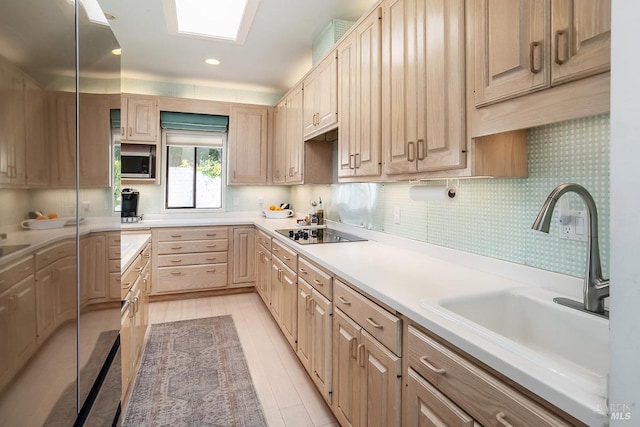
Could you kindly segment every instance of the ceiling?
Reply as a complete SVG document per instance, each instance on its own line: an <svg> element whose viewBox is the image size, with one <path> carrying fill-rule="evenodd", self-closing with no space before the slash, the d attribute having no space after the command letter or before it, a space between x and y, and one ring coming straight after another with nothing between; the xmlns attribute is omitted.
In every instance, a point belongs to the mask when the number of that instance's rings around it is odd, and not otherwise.
<svg viewBox="0 0 640 427"><path fill-rule="evenodd" d="M372 7L377 0L261 0L244 45L227 42L172 35L168 34L162 0L98 0L104 12L117 17L110 24L122 48L122 76L153 81L195 83L212 86L234 87L250 90L284 93L290 88L312 67L311 58L312 42L334 18L355 20ZM216 66L206 65L203 60L211 57L218 59L222 62Z"/></svg>

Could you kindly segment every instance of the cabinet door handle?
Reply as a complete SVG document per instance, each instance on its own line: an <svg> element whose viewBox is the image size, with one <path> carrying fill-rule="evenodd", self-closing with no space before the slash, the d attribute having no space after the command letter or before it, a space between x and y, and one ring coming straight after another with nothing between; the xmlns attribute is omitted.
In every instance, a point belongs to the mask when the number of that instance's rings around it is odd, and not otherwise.
<svg viewBox="0 0 640 427"><path fill-rule="evenodd" d="M365 363L364 358L365 360L364 351L365 347L364 344L359 344L357 348L357 362L358 366L363 367L365 366Z"/></svg>
<svg viewBox="0 0 640 427"><path fill-rule="evenodd" d="M418 139L417 144L417 157L419 161L424 160L426 152L426 148L425 141L422 139Z"/></svg>
<svg viewBox="0 0 640 427"><path fill-rule="evenodd" d="M355 344L357 343L357 339L354 337L349 341L351 357L354 359L357 359L357 347Z"/></svg>
<svg viewBox="0 0 640 427"><path fill-rule="evenodd" d="M558 65L562 65L567 61L569 54L569 41L567 37L566 38L567 32L566 30L559 30L555 32L555 61ZM560 58L560 41L561 37L565 39L565 55L563 59Z"/></svg>
<svg viewBox="0 0 640 427"><path fill-rule="evenodd" d="M370 317L366 318L367 319L365 320L375 328L379 329L383 329L383 327L382 325L377 323Z"/></svg>
<svg viewBox="0 0 640 427"><path fill-rule="evenodd" d="M139 299L138 297L134 297L133 300L135 311L136 314L139 310Z"/></svg>
<svg viewBox="0 0 640 427"><path fill-rule="evenodd" d="M506 415L503 413L505 412L499 412L495 417L499 424L506 427L513 427L511 423L509 423L506 419Z"/></svg>
<svg viewBox="0 0 640 427"><path fill-rule="evenodd" d="M446 372L445 369L435 367L435 366L430 363L426 357L427 356L423 356L419 358L419 361L430 370L435 373L438 374L443 374Z"/></svg>
<svg viewBox="0 0 640 427"><path fill-rule="evenodd" d="M407 145L407 161L411 162L415 161L416 158L415 153L415 144L413 141L409 141Z"/></svg>
<svg viewBox="0 0 640 427"><path fill-rule="evenodd" d="M349 156L349 169L355 169L355 154L354 156L353 154Z"/></svg>
<svg viewBox="0 0 640 427"><path fill-rule="evenodd" d="M351 303L341 296L339 296L338 299L342 304L349 306L351 305Z"/></svg>
<svg viewBox="0 0 640 427"><path fill-rule="evenodd" d="M129 136L132 136L132 127L129 127Z"/></svg>
<svg viewBox="0 0 640 427"><path fill-rule="evenodd" d="M316 303L315 299L311 298L310 301L310 314L311 316L315 316L315 307Z"/></svg>
<svg viewBox="0 0 640 427"><path fill-rule="evenodd" d="M530 69L531 73L536 74L540 72L542 68L543 64L543 58L540 54L540 42L535 41L530 43ZM537 68L535 64L536 62L536 58L539 62L539 66ZM535 53L538 52L538 55Z"/></svg>
<svg viewBox="0 0 640 427"><path fill-rule="evenodd" d="M360 155L360 153L355 153L354 156L354 168L360 168L361 164Z"/></svg>

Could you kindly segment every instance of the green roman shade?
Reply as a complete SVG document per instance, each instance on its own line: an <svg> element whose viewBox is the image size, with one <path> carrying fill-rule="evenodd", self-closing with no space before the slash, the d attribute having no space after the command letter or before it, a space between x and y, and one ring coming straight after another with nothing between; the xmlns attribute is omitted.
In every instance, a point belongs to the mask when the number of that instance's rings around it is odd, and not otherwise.
<svg viewBox="0 0 640 427"><path fill-rule="evenodd" d="M226 132L228 127L228 118L227 116L184 113L162 111L160 114L160 124L163 129L186 130L191 130L217 132Z"/></svg>
<svg viewBox="0 0 640 427"><path fill-rule="evenodd" d="M119 109L110 109L110 114L111 128L120 128L121 126L121 110Z"/></svg>

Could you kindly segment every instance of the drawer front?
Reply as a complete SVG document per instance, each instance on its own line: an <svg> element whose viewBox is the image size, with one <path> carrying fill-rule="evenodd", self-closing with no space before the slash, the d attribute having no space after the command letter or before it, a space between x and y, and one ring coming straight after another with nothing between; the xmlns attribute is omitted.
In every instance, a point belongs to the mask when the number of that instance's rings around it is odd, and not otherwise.
<svg viewBox="0 0 640 427"><path fill-rule="evenodd" d="M166 255L159 255L157 258L158 267L165 267L189 265L210 264L227 263L228 252L211 252L209 253L186 254Z"/></svg>
<svg viewBox="0 0 640 427"><path fill-rule="evenodd" d="M401 319L392 314L364 296L353 290L339 280L335 280L334 287L334 303L335 307L339 308L350 317L364 329L397 355L401 355Z"/></svg>
<svg viewBox="0 0 640 427"><path fill-rule="evenodd" d="M119 261L121 257L121 249L120 245L116 245L118 246L109 246L108 249L108 258L111 260L117 260Z"/></svg>
<svg viewBox="0 0 640 427"><path fill-rule="evenodd" d="M158 242L158 255L167 254L172 254L195 253L219 251L227 251L228 247L228 240L201 240L197 241L187 241L165 242Z"/></svg>
<svg viewBox="0 0 640 427"><path fill-rule="evenodd" d="M160 242L187 241L198 240L228 239L228 229L225 227L181 227L183 228L167 229L158 230L157 235Z"/></svg>
<svg viewBox="0 0 640 427"><path fill-rule="evenodd" d="M269 236L265 233L259 230L257 230L257 240L259 244L260 244L268 250L271 251L271 237Z"/></svg>
<svg viewBox="0 0 640 427"><path fill-rule="evenodd" d="M154 293L165 293L182 292L207 289L222 288L227 286L227 264L214 264L216 265L187 266L183 267L163 268L158 268L158 284L154 283Z"/></svg>
<svg viewBox="0 0 640 427"><path fill-rule="evenodd" d="M127 289L131 288L140 275L143 268L142 263L142 259L141 255L138 255L127 269L122 275L122 280L121 285L123 289Z"/></svg>
<svg viewBox="0 0 640 427"><path fill-rule="evenodd" d="M109 298L112 300L117 300L121 299L121 277L122 277L120 273L109 273Z"/></svg>
<svg viewBox="0 0 640 427"><path fill-rule="evenodd" d="M271 246L272 255L276 257L291 269L292 271L297 272L297 254L292 250L285 247L274 240Z"/></svg>
<svg viewBox="0 0 640 427"><path fill-rule="evenodd" d="M121 236L119 232L117 233L108 233L107 236L108 242L108 246L120 246L121 242Z"/></svg>
<svg viewBox="0 0 640 427"><path fill-rule="evenodd" d="M466 359L410 325L408 329L407 343L409 366L441 391L483 425L520 425L543 426L568 426L568 424L541 406Z"/></svg>
<svg viewBox="0 0 640 427"><path fill-rule="evenodd" d="M41 251L36 252L35 258L36 266L36 271L62 258L70 256L75 256L76 250L75 242L71 240L67 241L50 246Z"/></svg>
<svg viewBox="0 0 640 427"><path fill-rule="evenodd" d="M112 273L120 273L121 271L121 264L120 260L109 260L109 272Z"/></svg>
<svg viewBox="0 0 640 427"><path fill-rule="evenodd" d="M0 293L27 277L35 273L35 264L32 256L29 256L14 263L0 271Z"/></svg>
<svg viewBox="0 0 640 427"><path fill-rule="evenodd" d="M332 276L324 271L313 265L308 261L302 257L299 257L298 264L298 276L303 279L312 286L327 299L332 300Z"/></svg>

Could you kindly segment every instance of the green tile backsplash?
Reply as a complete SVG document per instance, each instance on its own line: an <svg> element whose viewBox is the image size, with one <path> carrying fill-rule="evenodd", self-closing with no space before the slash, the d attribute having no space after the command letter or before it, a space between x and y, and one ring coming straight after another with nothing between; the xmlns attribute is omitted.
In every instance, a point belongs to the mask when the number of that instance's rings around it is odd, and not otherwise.
<svg viewBox="0 0 640 427"><path fill-rule="evenodd" d="M559 184L569 182L581 184L590 191L598 207L600 244L604 276L608 277L609 255L609 148L610 128L609 115L601 115L533 128L528 131L529 178L523 179L479 179L461 180L457 183L458 193L454 200L427 202L412 201L409 197L409 182L375 184L338 184L330 186L302 186L292 188L292 201L297 211L305 211L310 197L322 197L326 207L328 218L358 225L413 239L583 278L587 243L560 239L556 211L549 235L530 230L532 222L549 193ZM580 199L572 193L562 197L567 198L572 209L583 209ZM363 193L374 201L370 212L362 208ZM401 216L400 224L394 224L394 207L400 207ZM348 210L351 198L356 208Z"/></svg>

